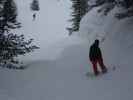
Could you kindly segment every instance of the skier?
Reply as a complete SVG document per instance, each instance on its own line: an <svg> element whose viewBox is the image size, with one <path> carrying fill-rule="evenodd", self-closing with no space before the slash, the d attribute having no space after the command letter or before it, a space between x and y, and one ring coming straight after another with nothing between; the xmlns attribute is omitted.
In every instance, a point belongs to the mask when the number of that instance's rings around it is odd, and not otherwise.
<svg viewBox="0 0 133 100"><path fill-rule="evenodd" d="M97 62L99 64L102 71L102 73L106 73L107 71L107 69L103 62L102 54L100 49L99 46L99 41L97 38L94 43L91 45L89 55L90 60L93 66L94 73L96 76L99 75L100 71L99 73L97 66Z"/></svg>
<svg viewBox="0 0 133 100"><path fill-rule="evenodd" d="M34 21L36 17L36 13L34 13L33 16L33 21Z"/></svg>

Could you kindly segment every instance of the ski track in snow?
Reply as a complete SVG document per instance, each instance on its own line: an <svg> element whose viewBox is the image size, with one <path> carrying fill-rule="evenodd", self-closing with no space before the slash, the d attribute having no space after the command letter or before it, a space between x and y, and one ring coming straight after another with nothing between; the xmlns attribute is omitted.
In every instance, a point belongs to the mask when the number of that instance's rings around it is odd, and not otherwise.
<svg viewBox="0 0 133 100"><path fill-rule="evenodd" d="M66 46L62 51L58 59L54 60L35 61L28 63L28 69L21 71L15 71L13 70L11 71L7 69L3 70L4 69L0 70L0 76L1 82L0 89L4 90L6 95L10 98L15 98L12 100L69 100L79 100L83 99L85 100L89 99L94 100L102 100L106 99L111 100L123 100L127 98L128 97L132 98L132 89L130 85L126 85L128 80L128 79L125 78L130 74L121 75L121 72L123 72L122 68L118 68L114 71L108 73L99 77L91 79L87 78L85 74L89 71L91 71L90 66L88 62L88 57L87 55L88 51L88 46L82 43L79 43L79 42L78 38L77 44L74 44ZM5 75L4 79L3 80L3 75ZM125 76L124 80L123 76ZM72 41L74 40L73 38Z"/></svg>

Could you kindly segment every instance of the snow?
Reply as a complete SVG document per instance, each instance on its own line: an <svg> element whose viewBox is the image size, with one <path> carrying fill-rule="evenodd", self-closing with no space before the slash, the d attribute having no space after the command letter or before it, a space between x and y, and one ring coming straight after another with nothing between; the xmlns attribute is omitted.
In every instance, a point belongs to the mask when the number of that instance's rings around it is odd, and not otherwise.
<svg viewBox="0 0 133 100"><path fill-rule="evenodd" d="M16 0L19 8L19 19L24 27L16 32L23 33L28 37L32 37L35 39L35 43L40 45L40 50L38 50L33 53L20 58L25 63L28 68L25 70L18 70L0 69L0 99L3 100L127 100L125 99L132 100L133 96L133 90L132 83L133 85L132 75L133 71L132 62L133 57L132 54L133 47L132 36L133 38L132 31L133 31L132 24L132 18L127 19L123 20L118 20L113 17L113 13L117 11L115 8L107 17L102 17L101 18L102 14L97 14L96 10L97 8L86 14L82 20L80 30L78 33L76 33L71 37L66 36L65 26L69 24L65 22L69 17L69 8L70 4L68 1L44 0L40 0L41 7L41 11L37 13L37 17L36 21L32 22L32 16L33 12L30 11L28 6L31 1L25 0ZM103 55L105 64L109 67L115 66L117 69L99 77L93 79L87 78L85 74L89 71L92 72L92 68L88 58L89 48L90 45L97 37L101 42L100 46L102 50Z"/></svg>

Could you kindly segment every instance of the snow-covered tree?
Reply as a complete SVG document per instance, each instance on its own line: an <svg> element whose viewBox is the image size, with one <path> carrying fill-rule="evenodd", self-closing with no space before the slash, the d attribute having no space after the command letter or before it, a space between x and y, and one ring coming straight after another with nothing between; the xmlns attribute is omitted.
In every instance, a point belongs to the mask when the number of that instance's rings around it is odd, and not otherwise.
<svg viewBox="0 0 133 100"><path fill-rule="evenodd" d="M99 8L98 12L102 12L106 15L114 8L117 6L118 8L122 8L122 10L118 13L115 14L115 18L116 16L119 20L120 19L133 16L133 0L92 0L87 0L90 2L88 2L90 6L91 4L92 8L94 7L98 7L99 5L100 9ZM92 1L93 1L93 5L92 2Z"/></svg>
<svg viewBox="0 0 133 100"><path fill-rule="evenodd" d="M39 5L39 1L37 0L33 0L31 4L31 10L35 11L39 11L40 9Z"/></svg>
<svg viewBox="0 0 133 100"><path fill-rule="evenodd" d="M71 7L73 11L72 14L72 19L68 21L72 22L72 27L71 28L67 28L68 31L69 29L69 34L70 34L74 31L78 31L79 30L79 26L81 19L86 13L88 10L88 0L71 0L72 4L72 7Z"/></svg>
<svg viewBox="0 0 133 100"><path fill-rule="evenodd" d="M24 35L19 35L15 33L12 33L11 30L13 29L20 28L21 26L21 22L20 24L17 20L17 8L15 2L12 0L1 0L0 3L0 66L6 66L6 67L10 65L10 68L13 67L13 64L17 64L19 63L16 59L17 56L19 55L23 55L32 51L35 49L39 48L38 47L32 44L33 39L25 40L25 39Z"/></svg>

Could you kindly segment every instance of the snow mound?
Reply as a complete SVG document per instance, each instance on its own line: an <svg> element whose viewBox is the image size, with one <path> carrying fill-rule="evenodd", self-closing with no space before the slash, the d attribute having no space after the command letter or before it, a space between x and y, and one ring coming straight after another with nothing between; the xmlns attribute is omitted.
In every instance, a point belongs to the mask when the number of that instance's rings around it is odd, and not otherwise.
<svg viewBox="0 0 133 100"><path fill-rule="evenodd" d="M109 66L113 64L117 66L126 66L126 67L131 65L133 57L132 51L133 49L133 39L132 41L133 36L132 31L133 33L133 18L127 18L123 20L119 20L114 17L114 12L115 14L118 10L116 7L113 11L112 9L111 13L107 15L109 16L105 16L101 13L98 13L96 10L100 8L96 8L86 14L82 20L80 24L80 30L78 35L82 37L82 38L87 37L88 41L89 39L90 44L94 42L95 39L99 39L101 42L101 44L103 51L104 58L107 63Z"/></svg>

